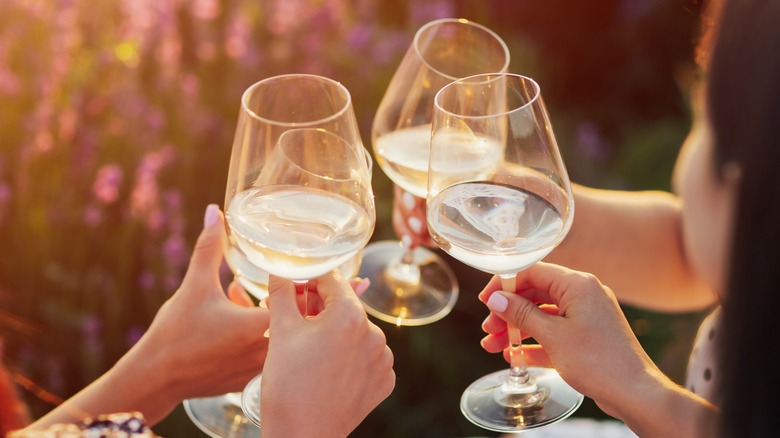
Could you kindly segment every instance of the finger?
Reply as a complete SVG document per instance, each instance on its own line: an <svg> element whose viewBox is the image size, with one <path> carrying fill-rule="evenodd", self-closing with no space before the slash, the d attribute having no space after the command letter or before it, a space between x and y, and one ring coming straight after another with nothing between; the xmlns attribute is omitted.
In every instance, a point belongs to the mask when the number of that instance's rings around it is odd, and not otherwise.
<svg viewBox="0 0 780 438"><path fill-rule="evenodd" d="M362 307L356 295L346 279L344 278L342 273L338 270L333 270L317 279L317 289L321 299L325 308L329 307L332 303L342 300L355 303Z"/></svg>
<svg viewBox="0 0 780 438"><path fill-rule="evenodd" d="M502 332L493 334L489 334L483 338L480 342L482 348L491 353L497 353L502 351L509 346L509 339L507 330ZM522 340L528 339L530 337L526 334L522 334Z"/></svg>
<svg viewBox="0 0 780 438"><path fill-rule="evenodd" d="M484 337L480 342L481 347L485 350L490 353L497 353L502 351L507 348L509 342L508 335L506 331L496 334L490 334Z"/></svg>
<svg viewBox="0 0 780 438"><path fill-rule="evenodd" d="M521 332L528 331L531 335L542 332L549 327L547 318L553 317L540 309L531 301L519 295L503 291L495 291L489 298L486 304L491 311L508 323L520 329Z"/></svg>
<svg viewBox="0 0 780 438"><path fill-rule="evenodd" d="M323 306L322 300L318 292L316 292L309 290L305 296L306 312L306 316L315 316L322 310Z"/></svg>
<svg viewBox="0 0 780 438"><path fill-rule="evenodd" d="M549 293L535 288L526 287L526 288L516 291L516 293L528 299L536 304L554 304L553 300Z"/></svg>
<svg viewBox="0 0 780 438"><path fill-rule="evenodd" d="M558 265L541 262L538 263L527 269L517 274L517 284L521 284L523 289L535 289L534 298L543 299L546 294L548 296L547 303L552 304L560 303L563 293L572 288L584 285L584 282L597 281L592 275L588 275Z"/></svg>
<svg viewBox="0 0 780 438"><path fill-rule="evenodd" d="M496 275L491 278L491 279L483 289L478 295L478 299L484 303L488 303L487 302L491 294L497 290L501 290L501 286L500 277ZM512 290L508 292L513 292Z"/></svg>
<svg viewBox="0 0 780 438"><path fill-rule="evenodd" d="M553 368L554 365L546 351L540 344L523 344L523 356L527 365L529 366L533 366L549 368ZM504 351L503 355L506 362L510 363L509 349L507 347Z"/></svg>
<svg viewBox="0 0 780 438"><path fill-rule="evenodd" d="M507 323L502 319L496 315L491 312L488 316L483 322L481 327L483 331L489 334L496 334L505 331L507 328Z"/></svg>
<svg viewBox="0 0 780 438"><path fill-rule="evenodd" d="M204 227L197 241L185 276L184 281L194 281L198 282L211 281L219 284L219 271L223 256L222 247L222 240L224 236L224 229L223 225L224 217L217 204L210 204L207 208L204 217Z"/></svg>
<svg viewBox="0 0 780 438"><path fill-rule="evenodd" d="M230 301L240 306L245 307L254 307L254 303L247 292L240 283L236 279L228 285L227 292L227 296Z"/></svg>
<svg viewBox="0 0 780 438"><path fill-rule="evenodd" d="M371 283L369 278L355 278L350 280L350 284L354 291L357 297L361 295L369 288Z"/></svg>
<svg viewBox="0 0 780 438"><path fill-rule="evenodd" d="M273 308L271 323L271 327L280 326L289 326L302 323L304 319L302 315L296 299L297 295L295 286L293 282L270 274L268 287L269 291L269 307Z"/></svg>

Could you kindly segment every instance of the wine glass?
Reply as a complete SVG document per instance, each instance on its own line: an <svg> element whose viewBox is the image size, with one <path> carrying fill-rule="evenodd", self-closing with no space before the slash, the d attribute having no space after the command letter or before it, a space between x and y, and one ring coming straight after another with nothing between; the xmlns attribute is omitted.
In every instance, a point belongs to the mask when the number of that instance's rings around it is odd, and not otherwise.
<svg viewBox="0 0 780 438"><path fill-rule="evenodd" d="M428 157L434 96L439 89L455 79L481 73L506 71L509 64L509 51L502 39L488 28L464 19L440 19L426 24L420 28L395 73L377 110L372 129L372 145L377 162L393 183L419 198L426 198ZM413 247L410 242L387 241L369 243L365 250L359 276L371 279L371 287L360 296L367 312L378 319L399 325L415 326L435 322L447 315L455 304L459 291L456 277L445 261L434 252L422 246Z"/></svg>
<svg viewBox="0 0 780 438"><path fill-rule="evenodd" d="M444 250L457 259L482 271L500 275L504 290L515 291L515 274L539 261L563 240L572 224L574 207L570 184L537 83L527 77L506 73L496 73L463 78L442 88L435 99L428 178L427 221L433 240ZM480 378L466 389L461 399L461 410L471 422L486 429L501 432L517 432L554 423L572 414L582 402L583 396L566 384L553 368L526 367L519 329L510 325L508 331L510 342L510 368Z"/></svg>
<svg viewBox="0 0 780 438"><path fill-rule="evenodd" d="M257 437L259 433L259 426L254 422L248 420L241 407L241 392L232 392L215 396L194 398L183 400L183 406L186 413L193 423L202 431L213 438L233 437L231 438ZM233 273L236 281L261 304L268 297L268 288L269 274L251 262L238 247L232 244L230 239L225 239L223 250L227 264ZM355 277L358 273L362 257L362 250L337 268L347 278ZM364 148L360 148L359 152L363 154L370 178L373 164L370 153ZM259 391L255 393L256 399L255 403L259 403Z"/></svg>
<svg viewBox="0 0 780 438"><path fill-rule="evenodd" d="M253 265L265 272L302 283L331 271L355 257L370 239L375 223L375 210L368 159L361 141L349 92L338 82L320 76L301 74L292 74L268 78L253 85L244 93L232 152L226 191L226 224L229 242ZM254 423L259 425L259 378L254 378L242 392L242 411Z"/></svg>

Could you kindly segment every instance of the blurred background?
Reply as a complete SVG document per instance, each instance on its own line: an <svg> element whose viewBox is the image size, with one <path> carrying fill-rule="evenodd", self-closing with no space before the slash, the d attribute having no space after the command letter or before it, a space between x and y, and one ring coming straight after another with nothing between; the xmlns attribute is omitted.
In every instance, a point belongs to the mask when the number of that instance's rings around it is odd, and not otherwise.
<svg viewBox="0 0 780 438"><path fill-rule="evenodd" d="M179 286L207 204L223 202L229 155L242 92L252 83L277 74L302 72L329 76L349 88L367 147L373 114L398 63L421 24L442 17L464 17L490 27L508 43L512 59L510 71L530 75L540 83L571 178L578 183L604 188L668 190L672 164L689 125L687 85L692 75L699 7L692 0L480 0L100 0L0 0L0 337L3 366L12 377L33 417L38 417L103 373L141 336L159 307ZM457 407L462 390L475 378L504 366L503 359L480 349L481 322L488 313L475 297L488 278L450 259L461 281L461 296L452 314L437 323L420 327L396 327L379 321L395 354L398 383L395 392L355 431L354 437L496 436L469 424ZM639 339L666 373L681 382L693 334L702 314L662 315L625 307ZM375 240L394 238L390 220L391 184L377 167L374 182L378 213ZM172 438L202 436L180 407L154 430ZM588 400L574 416L607 418Z"/></svg>

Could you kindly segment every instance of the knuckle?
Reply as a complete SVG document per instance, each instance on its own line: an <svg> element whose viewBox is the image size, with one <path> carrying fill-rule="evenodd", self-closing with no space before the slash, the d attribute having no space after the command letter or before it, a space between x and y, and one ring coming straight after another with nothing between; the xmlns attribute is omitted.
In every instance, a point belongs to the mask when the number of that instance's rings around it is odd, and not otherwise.
<svg viewBox="0 0 780 438"><path fill-rule="evenodd" d="M514 309L512 313L512 318L516 326L520 328L524 327L525 323L531 312L533 310L530 302L521 301Z"/></svg>

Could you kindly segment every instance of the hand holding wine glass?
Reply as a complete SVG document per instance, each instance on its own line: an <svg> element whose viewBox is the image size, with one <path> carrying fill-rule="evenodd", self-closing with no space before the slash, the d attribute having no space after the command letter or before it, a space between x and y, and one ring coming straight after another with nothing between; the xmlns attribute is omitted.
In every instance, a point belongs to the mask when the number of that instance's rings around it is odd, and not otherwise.
<svg viewBox="0 0 780 438"><path fill-rule="evenodd" d="M395 375L392 369L393 357L381 329L369 321L361 304L340 272L336 270L319 278L310 287L316 289L323 302L322 311L313 317L304 317L298 312L295 288L291 281L271 276L269 303L273 315L271 325L272 338L262 380L262 391L263 433L268 432L270 436L346 436L383 400L389 395L395 384Z"/></svg>
<svg viewBox="0 0 780 438"><path fill-rule="evenodd" d="M374 229L375 213L370 171L371 165L361 141L349 93L344 86L333 80L315 75L296 74L273 77L257 82L244 93L231 158L225 201L229 243L247 264L263 272L304 284L337 268L355 257L367 243ZM259 426L259 403L260 381L258 376L247 385L242 396L242 408L249 419Z"/></svg>
<svg viewBox="0 0 780 438"><path fill-rule="evenodd" d="M526 77L505 73L494 73L460 79L442 88L435 100L428 174L427 221L433 240L452 256L473 267L500 276L505 290L514 291L516 274L538 262L563 240L572 223L574 207L569 179L558 148L538 84ZM523 357L521 335L518 328L509 326L508 331L510 342L510 368L481 378L466 389L461 400L461 409L469 420L486 429L502 432L515 432L551 424L568 416L581 404L583 397L566 384L552 368L526 367Z"/></svg>

